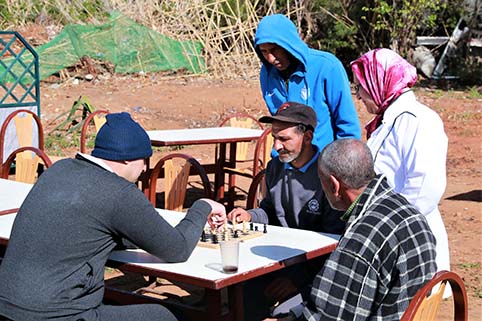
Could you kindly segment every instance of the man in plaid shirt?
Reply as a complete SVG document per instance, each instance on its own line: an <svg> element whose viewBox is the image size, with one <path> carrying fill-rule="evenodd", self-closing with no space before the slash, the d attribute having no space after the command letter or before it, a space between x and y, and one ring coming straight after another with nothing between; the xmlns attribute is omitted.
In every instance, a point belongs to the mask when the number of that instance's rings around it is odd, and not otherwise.
<svg viewBox="0 0 482 321"><path fill-rule="evenodd" d="M293 308L288 316L270 320L306 320L310 321L329 320L379 320L387 321L400 319L414 295L436 273L435 252L435 239L424 217L402 196L394 192L382 175L375 175L371 153L366 144L361 141L352 139L341 139L329 144L322 152L318 161L318 171L325 194L333 208L346 211L342 218L347 221L347 227L336 248L314 280L309 301Z"/></svg>

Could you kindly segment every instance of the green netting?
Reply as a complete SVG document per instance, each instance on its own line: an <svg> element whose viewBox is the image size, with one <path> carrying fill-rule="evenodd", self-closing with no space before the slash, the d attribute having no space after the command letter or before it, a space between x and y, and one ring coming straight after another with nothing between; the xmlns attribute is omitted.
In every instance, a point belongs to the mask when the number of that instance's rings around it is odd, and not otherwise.
<svg viewBox="0 0 482 321"><path fill-rule="evenodd" d="M40 80L76 63L81 57L86 56L99 60L108 61L114 64L116 73L152 72L185 69L193 73L201 73L206 69L201 55L202 43L195 41L177 41L136 23L118 12L113 12L108 22L102 25L95 26L91 25L67 25L60 34L51 41L35 49L39 56L40 66ZM11 75L6 73L4 68L0 65L0 81L9 82ZM9 65L8 59L3 59L4 65ZM28 82L28 78L21 81Z"/></svg>

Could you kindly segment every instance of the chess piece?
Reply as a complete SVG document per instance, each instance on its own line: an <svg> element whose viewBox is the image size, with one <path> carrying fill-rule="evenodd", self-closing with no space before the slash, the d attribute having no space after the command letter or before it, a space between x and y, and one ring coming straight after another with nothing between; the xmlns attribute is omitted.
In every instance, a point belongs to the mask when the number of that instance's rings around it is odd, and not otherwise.
<svg viewBox="0 0 482 321"><path fill-rule="evenodd" d="M201 235L201 240L202 242L206 242L207 240L206 234L204 230Z"/></svg>
<svg viewBox="0 0 482 321"><path fill-rule="evenodd" d="M245 235L247 231L246 230L246 221L243 221L243 227L242 231Z"/></svg>
<svg viewBox="0 0 482 321"><path fill-rule="evenodd" d="M255 226L254 229L256 233L258 230L258 226Z"/></svg>
<svg viewBox="0 0 482 321"><path fill-rule="evenodd" d="M239 230L235 230L234 233L233 237L235 238L239 238L238 231Z"/></svg>
<svg viewBox="0 0 482 321"><path fill-rule="evenodd" d="M219 242L218 243L218 238L217 234L214 233L212 236L212 243L214 244L218 244Z"/></svg>
<svg viewBox="0 0 482 321"><path fill-rule="evenodd" d="M253 227L254 225L252 221L250 224L250 230L253 231Z"/></svg>
<svg viewBox="0 0 482 321"><path fill-rule="evenodd" d="M267 225L265 224L263 224L263 233L267 233Z"/></svg>

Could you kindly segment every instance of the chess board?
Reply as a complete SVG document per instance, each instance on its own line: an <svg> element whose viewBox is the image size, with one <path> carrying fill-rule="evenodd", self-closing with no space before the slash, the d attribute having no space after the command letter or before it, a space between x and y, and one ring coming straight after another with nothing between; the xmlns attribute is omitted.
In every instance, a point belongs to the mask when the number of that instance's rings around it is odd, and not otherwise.
<svg viewBox="0 0 482 321"><path fill-rule="evenodd" d="M265 224L248 223L246 224L239 224L235 226L229 224L225 225L220 229L216 231L212 231L209 227L205 228L198 243L198 246L209 248L218 249L219 247L219 242L226 240L233 239L237 239L241 241L247 240L261 236L267 232Z"/></svg>

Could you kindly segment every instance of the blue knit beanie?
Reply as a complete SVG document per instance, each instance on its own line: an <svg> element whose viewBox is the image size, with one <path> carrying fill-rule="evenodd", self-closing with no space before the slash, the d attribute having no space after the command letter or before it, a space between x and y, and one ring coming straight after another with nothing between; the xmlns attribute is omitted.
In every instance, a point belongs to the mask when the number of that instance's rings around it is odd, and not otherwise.
<svg viewBox="0 0 482 321"><path fill-rule="evenodd" d="M106 118L106 122L100 129L97 134L95 141L95 146L92 152L92 156L98 157L103 159L116 161L144 159L150 157L153 153L149 137L144 129L132 119L129 113L125 112L115 113L107 114Z"/></svg>

